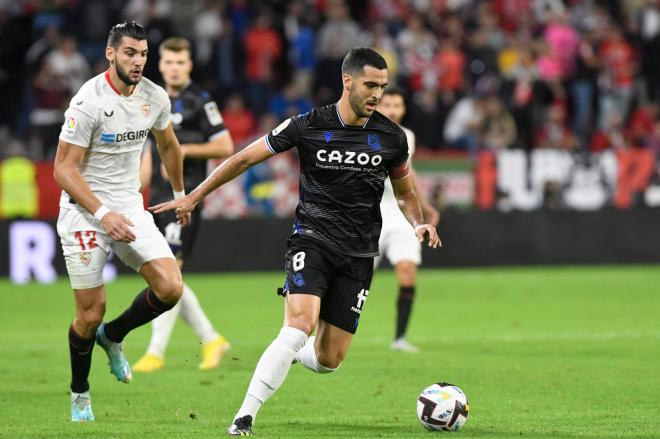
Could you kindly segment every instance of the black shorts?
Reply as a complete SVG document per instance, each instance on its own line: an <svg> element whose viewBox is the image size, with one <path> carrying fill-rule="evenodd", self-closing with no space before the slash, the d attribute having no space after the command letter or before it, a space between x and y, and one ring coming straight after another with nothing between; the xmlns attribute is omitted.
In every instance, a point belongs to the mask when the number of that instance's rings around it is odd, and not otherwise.
<svg viewBox="0 0 660 439"><path fill-rule="evenodd" d="M184 259L190 255L199 230L201 219L201 209L194 209L191 215L191 220L189 224L183 227L177 224L176 215L174 211L169 211L154 215L154 220L157 227L165 237L175 257Z"/></svg>
<svg viewBox="0 0 660 439"><path fill-rule="evenodd" d="M360 316L367 298L373 274L373 258L360 258L339 254L308 238L302 238L296 235L290 238L288 242L288 250L285 257L286 280L284 287L284 293L297 294L312 294L321 298L320 319L349 332L355 334L359 321Z"/></svg>

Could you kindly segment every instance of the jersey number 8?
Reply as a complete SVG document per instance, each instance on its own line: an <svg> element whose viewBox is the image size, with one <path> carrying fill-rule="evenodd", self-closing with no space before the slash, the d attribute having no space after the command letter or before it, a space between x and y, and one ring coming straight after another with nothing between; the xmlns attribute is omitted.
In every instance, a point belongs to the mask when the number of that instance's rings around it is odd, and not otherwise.
<svg viewBox="0 0 660 439"><path fill-rule="evenodd" d="M303 251L304 252L299 252L294 255L292 259L293 266L293 270L296 272L299 271L304 268L305 252Z"/></svg>

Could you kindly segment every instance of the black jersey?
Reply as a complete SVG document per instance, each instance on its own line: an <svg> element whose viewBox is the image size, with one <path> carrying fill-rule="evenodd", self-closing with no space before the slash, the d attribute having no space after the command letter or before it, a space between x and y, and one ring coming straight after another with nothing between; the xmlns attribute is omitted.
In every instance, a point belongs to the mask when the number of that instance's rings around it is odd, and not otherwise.
<svg viewBox="0 0 660 439"><path fill-rule="evenodd" d="M300 197L292 234L317 240L342 254L358 257L373 257L378 255L378 243L382 222L379 203L382 197L385 179L391 174L396 178L406 176L408 168L408 146L405 134L401 128L378 112L374 112L364 126L346 126L342 120L335 103L286 120L265 137L266 143L274 154L296 147L300 157Z"/></svg>
<svg viewBox="0 0 660 439"><path fill-rule="evenodd" d="M211 98L209 94L193 83L189 83L176 97L170 97L171 103L171 119L175 133L180 144L193 143L205 143L220 135L224 134L225 128L222 117L217 105ZM161 165L161 160L157 150L155 142L153 142L152 158L153 168L151 181L150 204L172 200L172 190L171 183L163 179L160 169ZM202 182L207 176L207 159L197 159L185 158L183 174L186 193L190 192Z"/></svg>

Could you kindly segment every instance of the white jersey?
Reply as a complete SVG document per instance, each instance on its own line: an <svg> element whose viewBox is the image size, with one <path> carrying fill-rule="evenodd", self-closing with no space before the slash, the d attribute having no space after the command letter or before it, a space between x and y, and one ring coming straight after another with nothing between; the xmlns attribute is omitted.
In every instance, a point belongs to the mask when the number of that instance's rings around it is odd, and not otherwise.
<svg viewBox="0 0 660 439"><path fill-rule="evenodd" d="M408 227L412 228L399 208L390 179L386 179L382 199L380 204L381 214L383 222L383 229L394 227ZM401 126L407 137L409 153L409 160L412 161L412 157L415 151L415 134L409 129Z"/></svg>
<svg viewBox="0 0 660 439"><path fill-rule="evenodd" d="M86 82L72 99L65 115L65 120L59 138L64 141L87 149L85 157L79 167L80 173L96 196L111 210L122 213L144 209L139 180L140 158L144 143L151 128L161 130L166 129L170 121L170 100L165 90L144 77L138 83L130 96L122 96L111 83L108 70ZM76 209L86 211L80 206L71 202L68 194L63 190L60 201L60 209Z"/></svg>

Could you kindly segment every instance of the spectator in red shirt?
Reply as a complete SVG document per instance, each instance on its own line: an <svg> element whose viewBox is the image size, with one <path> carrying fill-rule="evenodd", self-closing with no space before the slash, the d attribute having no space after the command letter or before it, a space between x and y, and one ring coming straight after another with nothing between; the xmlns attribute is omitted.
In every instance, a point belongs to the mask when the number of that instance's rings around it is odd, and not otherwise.
<svg viewBox="0 0 660 439"><path fill-rule="evenodd" d="M449 93L456 95L462 92L464 87L464 72L466 61L464 55L455 42L450 39L446 39L440 43L440 49L436 55L434 61L436 71L438 76L437 83L438 90L442 93Z"/></svg>
<svg viewBox="0 0 660 439"><path fill-rule="evenodd" d="M229 131L237 147L242 147L253 135L256 128L256 121L254 115L245 107L243 99L240 94L235 94L228 97L226 101L225 107L222 111L225 126Z"/></svg>
<svg viewBox="0 0 660 439"><path fill-rule="evenodd" d="M518 29L519 19L520 15L525 13L531 9L531 0L495 0L493 8L499 19L500 24L503 29L509 32L514 31Z"/></svg>
<svg viewBox="0 0 660 439"><path fill-rule="evenodd" d="M246 58L245 72L248 83L248 91L251 107L261 114L270 98L270 90L275 78L276 66L283 52L283 46L279 34L271 27L271 15L267 13L261 13L256 16L253 24L247 31L244 38L244 47Z"/></svg>

